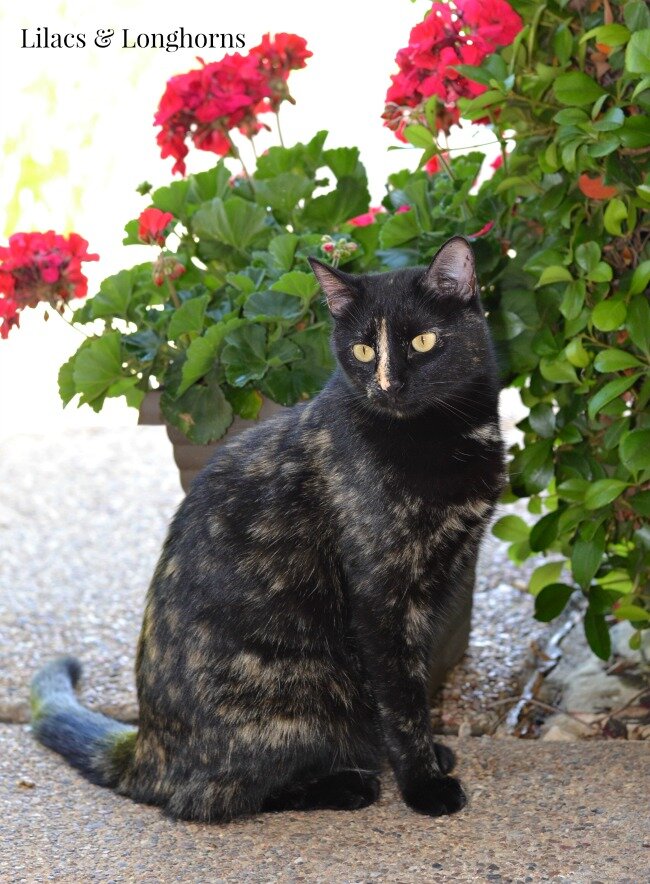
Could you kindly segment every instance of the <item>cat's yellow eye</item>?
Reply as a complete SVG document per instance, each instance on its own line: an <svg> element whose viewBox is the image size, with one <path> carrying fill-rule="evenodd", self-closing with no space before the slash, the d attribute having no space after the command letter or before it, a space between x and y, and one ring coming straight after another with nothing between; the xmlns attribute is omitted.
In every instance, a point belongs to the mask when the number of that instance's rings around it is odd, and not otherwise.
<svg viewBox="0 0 650 884"><path fill-rule="evenodd" d="M437 335L433 332L426 332L416 336L411 343L414 350L424 353L430 351L435 346L437 339Z"/></svg>
<svg viewBox="0 0 650 884"><path fill-rule="evenodd" d="M365 363L372 361L375 357L374 350L370 346L363 344L355 344L353 347L353 353L356 359Z"/></svg>

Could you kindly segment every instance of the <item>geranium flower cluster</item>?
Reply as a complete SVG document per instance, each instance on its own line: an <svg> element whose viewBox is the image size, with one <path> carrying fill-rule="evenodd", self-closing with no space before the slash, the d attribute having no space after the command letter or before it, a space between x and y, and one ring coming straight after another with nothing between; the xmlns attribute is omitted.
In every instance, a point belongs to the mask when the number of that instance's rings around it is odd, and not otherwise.
<svg viewBox="0 0 650 884"><path fill-rule="evenodd" d="M72 298L81 298L87 294L88 282L81 268L82 262L98 260L99 255L87 253L88 242L76 233L64 236L48 230L47 232L17 233L9 237L8 247L0 247L0 337L7 338L10 328L19 325L19 312L26 307L34 307L42 300L57 309Z"/></svg>
<svg viewBox="0 0 650 884"><path fill-rule="evenodd" d="M403 128L411 121L420 119L423 104L434 95L437 99L436 128L447 133L451 125L458 122L460 114L456 104L460 97L472 98L484 92L487 87L472 81L455 70L455 66L462 64L476 66L489 54L498 48L509 44L523 27L522 19L505 0L454 0L454 2L435 2L426 18L412 29L408 46L397 53L396 60L400 71L391 77L392 83L387 92L384 116L385 124L403 141Z"/></svg>
<svg viewBox="0 0 650 884"><path fill-rule="evenodd" d="M236 154L229 133L236 128L250 139L266 125L258 119L260 114L277 111L284 99L293 102L287 84L289 72L306 66L306 61L312 54L306 47L306 41L297 35L281 33L272 38L269 33L246 55L235 53L224 56L221 60L207 64L200 58L201 68L171 78L168 82L153 123L161 128L156 138L163 158L171 156L176 160L172 172L186 174L185 158L189 150L188 140L200 149L224 156Z"/></svg>

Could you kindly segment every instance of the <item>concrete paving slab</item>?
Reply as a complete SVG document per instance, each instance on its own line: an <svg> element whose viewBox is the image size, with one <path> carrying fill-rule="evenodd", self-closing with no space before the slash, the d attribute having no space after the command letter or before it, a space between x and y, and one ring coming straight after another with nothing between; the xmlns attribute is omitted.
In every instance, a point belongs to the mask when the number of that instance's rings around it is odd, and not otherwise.
<svg viewBox="0 0 650 884"><path fill-rule="evenodd" d="M355 813L322 812L263 815L226 825L181 824L165 819L157 809L138 805L86 782L54 754L36 744L25 725L1 725L0 734L0 880L9 884L50 882L160 882L286 884L300 881L321 884L430 884L569 882L573 884L640 884L650 879L650 837L645 799L650 791L650 756L642 743L549 744L482 737L448 741L458 750L460 774L471 798L467 809L453 817L433 819L414 814L400 801L390 775L383 776L384 791L378 804Z"/></svg>

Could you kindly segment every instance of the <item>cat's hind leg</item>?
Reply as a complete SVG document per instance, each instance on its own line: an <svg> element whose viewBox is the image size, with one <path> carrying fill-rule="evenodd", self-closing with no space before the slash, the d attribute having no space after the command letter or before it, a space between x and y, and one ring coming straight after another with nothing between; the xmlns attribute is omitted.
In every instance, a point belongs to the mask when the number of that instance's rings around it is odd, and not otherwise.
<svg viewBox="0 0 650 884"><path fill-rule="evenodd" d="M318 809L355 810L368 806L379 798L380 790L379 779L375 772L355 769L346 769L318 778L293 784L269 795L262 806L263 812L274 812L290 810L314 810Z"/></svg>

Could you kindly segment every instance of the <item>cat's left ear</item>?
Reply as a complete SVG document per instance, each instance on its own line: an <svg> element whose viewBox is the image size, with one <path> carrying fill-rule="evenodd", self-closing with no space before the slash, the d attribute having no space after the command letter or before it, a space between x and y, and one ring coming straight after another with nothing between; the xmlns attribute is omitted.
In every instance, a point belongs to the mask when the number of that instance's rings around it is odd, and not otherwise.
<svg viewBox="0 0 650 884"><path fill-rule="evenodd" d="M352 276L310 257L308 261L325 295L330 312L336 318L342 315L351 305L355 299L356 291Z"/></svg>
<svg viewBox="0 0 650 884"><path fill-rule="evenodd" d="M455 236L449 240L440 248L427 269L424 276L424 286L433 293L448 297L456 298L465 303L469 302L478 292L475 269L474 255L469 243L463 236Z"/></svg>

